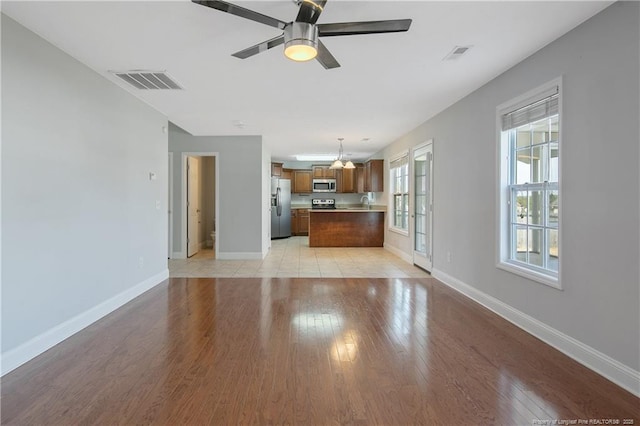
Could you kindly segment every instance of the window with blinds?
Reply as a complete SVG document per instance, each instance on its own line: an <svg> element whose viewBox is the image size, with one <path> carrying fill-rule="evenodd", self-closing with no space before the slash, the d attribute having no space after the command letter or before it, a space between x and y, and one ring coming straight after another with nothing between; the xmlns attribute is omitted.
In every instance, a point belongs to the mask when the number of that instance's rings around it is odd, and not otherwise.
<svg viewBox="0 0 640 426"><path fill-rule="evenodd" d="M506 212L501 223L501 262L518 270L530 272L542 282L557 286L560 259L559 254L559 228L560 172L559 151L560 143L559 86L555 85L528 99L524 105L520 104L500 113L499 122L501 126L501 157L506 159L507 163L503 169L505 175L501 179L501 209Z"/></svg>
<svg viewBox="0 0 640 426"><path fill-rule="evenodd" d="M409 199L409 169L408 152L401 155L390 162L390 183L391 205L393 206L392 219L389 224L390 228L404 233L408 233Z"/></svg>

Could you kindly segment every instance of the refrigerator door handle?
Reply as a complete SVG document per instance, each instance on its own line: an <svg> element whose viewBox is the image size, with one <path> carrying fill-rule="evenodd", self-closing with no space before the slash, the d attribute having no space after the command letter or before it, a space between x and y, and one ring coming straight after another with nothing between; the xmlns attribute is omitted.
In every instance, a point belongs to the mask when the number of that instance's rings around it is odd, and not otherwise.
<svg viewBox="0 0 640 426"><path fill-rule="evenodd" d="M281 200L281 189L282 188L278 187L276 193L276 202L277 216L281 216L282 211Z"/></svg>

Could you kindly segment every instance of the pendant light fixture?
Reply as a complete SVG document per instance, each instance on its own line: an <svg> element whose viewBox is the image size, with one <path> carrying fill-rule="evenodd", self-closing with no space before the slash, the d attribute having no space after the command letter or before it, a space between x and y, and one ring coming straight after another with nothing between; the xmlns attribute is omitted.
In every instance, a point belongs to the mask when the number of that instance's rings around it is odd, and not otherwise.
<svg viewBox="0 0 640 426"><path fill-rule="evenodd" d="M355 167L351 160L348 160L345 165L345 163L343 163L343 147L342 142L345 138L338 138L338 139L340 143L339 151L337 159L334 161L330 167L330 169L343 169L341 168L350 169L354 169Z"/></svg>

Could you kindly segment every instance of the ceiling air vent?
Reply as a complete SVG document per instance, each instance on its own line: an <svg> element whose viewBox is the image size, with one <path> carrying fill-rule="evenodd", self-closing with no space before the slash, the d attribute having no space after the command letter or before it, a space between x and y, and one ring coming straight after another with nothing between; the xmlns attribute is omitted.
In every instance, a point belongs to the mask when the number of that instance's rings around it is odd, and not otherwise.
<svg viewBox="0 0 640 426"><path fill-rule="evenodd" d="M183 88L171 77L164 71L133 70L120 72L114 71L109 71L118 77L136 88L142 90L182 90Z"/></svg>
<svg viewBox="0 0 640 426"><path fill-rule="evenodd" d="M444 60L455 60L457 59L467 52L471 47L472 46L457 46L442 59Z"/></svg>

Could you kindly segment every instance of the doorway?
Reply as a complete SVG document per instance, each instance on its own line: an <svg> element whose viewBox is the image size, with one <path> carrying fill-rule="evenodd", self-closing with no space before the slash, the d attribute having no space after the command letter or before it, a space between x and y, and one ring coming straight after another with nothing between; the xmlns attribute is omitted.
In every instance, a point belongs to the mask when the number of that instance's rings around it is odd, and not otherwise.
<svg viewBox="0 0 640 426"><path fill-rule="evenodd" d="M413 150L413 181L414 187L413 210L412 218L414 219L413 236L413 263L418 266L428 271L432 270L433 250L433 140L429 140L426 144L418 147Z"/></svg>
<svg viewBox="0 0 640 426"><path fill-rule="evenodd" d="M218 246L218 170L217 153L199 152L182 153L182 164L181 183L182 193L180 210L181 210L182 225L181 240L183 249L181 258L187 258L197 255L198 257L215 258Z"/></svg>

